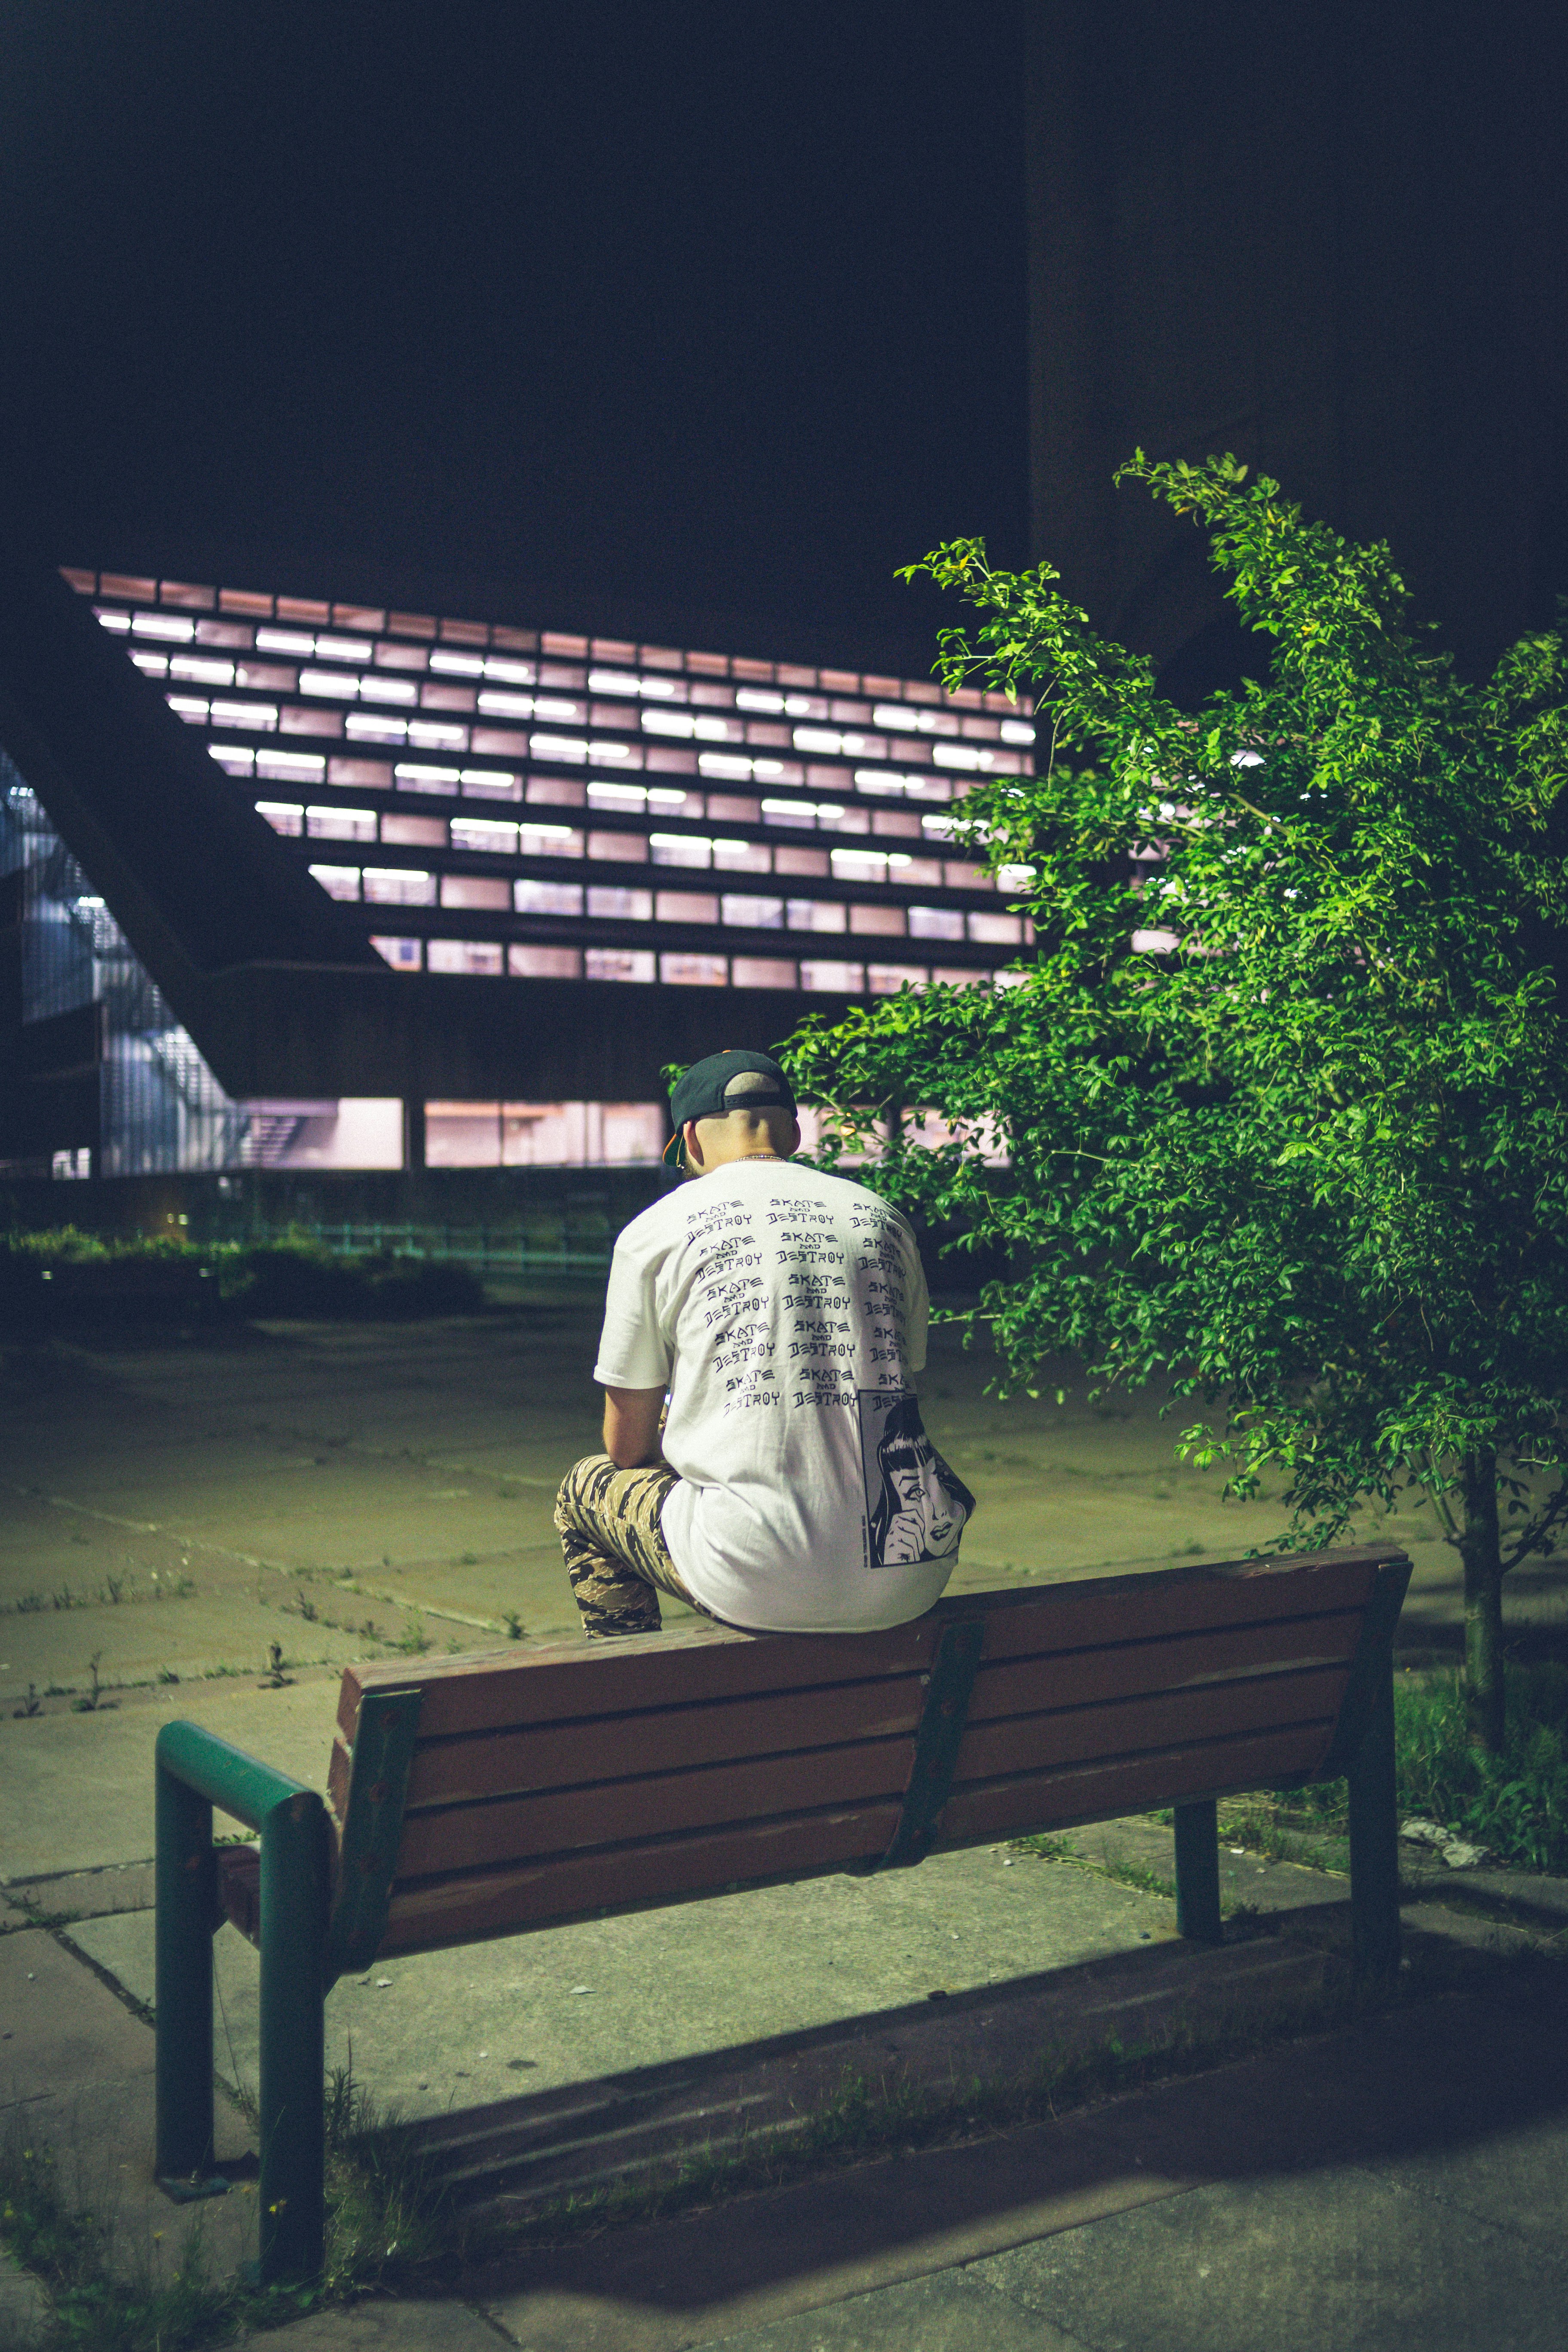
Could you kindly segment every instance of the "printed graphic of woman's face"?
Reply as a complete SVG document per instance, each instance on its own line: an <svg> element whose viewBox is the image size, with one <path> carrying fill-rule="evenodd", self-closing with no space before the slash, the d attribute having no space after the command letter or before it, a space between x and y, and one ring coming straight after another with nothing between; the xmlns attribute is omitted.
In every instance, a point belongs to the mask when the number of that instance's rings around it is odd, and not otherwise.
<svg viewBox="0 0 1568 2352"><path fill-rule="evenodd" d="M924 1496L923 1472L930 1460L931 1450L929 1444L922 1445L917 1443L902 1444L888 1465L888 1473L901 1507L907 1508L920 1507Z"/></svg>

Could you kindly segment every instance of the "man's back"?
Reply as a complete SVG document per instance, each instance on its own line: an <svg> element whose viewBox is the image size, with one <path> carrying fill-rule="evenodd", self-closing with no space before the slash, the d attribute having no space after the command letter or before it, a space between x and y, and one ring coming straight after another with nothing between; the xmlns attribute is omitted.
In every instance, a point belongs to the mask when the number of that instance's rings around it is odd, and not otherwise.
<svg viewBox="0 0 1568 2352"><path fill-rule="evenodd" d="M684 1581L705 1608L736 1624L779 1630L848 1630L903 1622L930 1608L946 1583L973 1498L935 1454L922 1428L911 1381L925 1360L927 1293L912 1234L903 1216L860 1186L782 1160L756 1158L726 1163L655 1204L624 1231L616 1246L596 1379L613 1390L671 1386L663 1455L680 1480L663 1504L663 1535Z"/></svg>

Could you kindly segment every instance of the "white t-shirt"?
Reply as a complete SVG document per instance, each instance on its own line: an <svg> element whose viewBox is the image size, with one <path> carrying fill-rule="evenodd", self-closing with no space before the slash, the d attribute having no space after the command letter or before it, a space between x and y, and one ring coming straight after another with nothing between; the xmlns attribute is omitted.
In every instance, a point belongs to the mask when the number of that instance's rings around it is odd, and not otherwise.
<svg viewBox="0 0 1568 2352"><path fill-rule="evenodd" d="M666 1499L661 1522L668 1552L693 1595L721 1619L753 1630L849 1631L901 1624L931 1608L945 1586L973 1499L929 1444L910 1381L924 1365L929 1301L913 1234L903 1215L856 1183L793 1163L754 1158L724 1165L659 1200L624 1229L615 1249L595 1380L610 1387L671 1390L663 1455L682 1481Z"/></svg>

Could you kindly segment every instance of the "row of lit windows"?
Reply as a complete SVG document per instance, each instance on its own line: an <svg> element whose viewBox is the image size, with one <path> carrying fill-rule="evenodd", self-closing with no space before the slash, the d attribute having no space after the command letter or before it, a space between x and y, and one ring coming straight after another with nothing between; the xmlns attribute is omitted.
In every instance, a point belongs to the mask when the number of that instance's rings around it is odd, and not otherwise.
<svg viewBox="0 0 1568 2352"><path fill-rule="evenodd" d="M1024 918L995 910L965 913L957 908L868 904L751 894L584 887L550 881L431 874L407 869L314 865L308 870L328 895L341 901L581 919L736 926L749 929L909 937L1016 948L1027 942L1028 929Z"/></svg>
<svg viewBox="0 0 1568 2352"><path fill-rule="evenodd" d="M340 710L174 692L166 698L173 711L187 724L255 733L275 733L450 752L467 752L634 771L661 766L665 745L556 731L563 724L598 724L597 713L566 711L552 727L523 733L509 727L468 726L453 718L398 718L389 713ZM1013 775L1023 772L1023 755L972 743L892 739L817 729L764 729L760 723L676 713L644 713L650 735L705 743L763 744L844 761L910 760L965 776ZM704 774L738 780L779 781L792 766L771 755L698 751L679 765ZM549 698L518 695L479 697L480 709L494 719L549 716Z"/></svg>
<svg viewBox="0 0 1568 2352"><path fill-rule="evenodd" d="M634 783L625 777L586 778L470 768L427 761L386 762L265 747L215 743L208 746L213 760L236 777L307 785L325 782L344 789L505 800L542 805L644 808L700 819L704 812L702 795L683 786ZM709 796L706 814L732 822L826 825L855 832L868 829L857 801L946 805L970 790L964 781L882 770L847 771L790 761L740 761L705 754L683 769L710 782L756 782L767 787L767 798L741 793ZM894 815L872 818L870 830L913 834L921 828ZM790 792L824 791L849 796L828 803L785 798Z"/></svg>
<svg viewBox="0 0 1568 2352"><path fill-rule="evenodd" d="M552 823L514 823L474 817L450 820L366 810L262 802L258 811L280 835L430 850L447 848L468 855L595 861L795 877L828 876L844 882L931 888L1023 890L1030 885L1031 868L1003 866L994 878L970 862L894 849L837 846L830 848L666 831L591 830Z"/></svg>
<svg viewBox="0 0 1568 2352"><path fill-rule="evenodd" d="M372 943L388 964L402 971L425 971L456 976L511 977L537 980L584 980L647 984L729 986L839 994L895 994L901 987L922 988L933 983L957 987L1009 985L1016 976L968 969L837 960L735 956L595 947L574 947L377 936Z"/></svg>
<svg viewBox="0 0 1568 2352"><path fill-rule="evenodd" d="M566 683L545 673L549 661L592 666L608 678L637 674L635 690L618 682L604 691L657 694L671 677L722 680L834 697L992 710L1005 718L1029 715L1028 700L968 688L949 698L931 682L678 649L564 632L535 631L364 606L68 568L63 575L77 592L137 608L135 634L149 639L269 650L317 660L368 661L470 676L489 673L456 667L455 649L542 656L540 683Z"/></svg>
<svg viewBox="0 0 1568 2352"><path fill-rule="evenodd" d="M779 693L771 689L689 687L684 682L649 681L592 671L586 674L587 698L519 690L540 685L535 664L453 656L452 662L469 661L483 678L473 685L420 684L403 675L331 670L234 660L211 653L170 656L133 646L130 657L142 674L177 685L233 688L248 692L463 711L629 730L683 740L783 745L835 756L889 757L889 746L850 730L871 729L904 739L915 735L1031 747L1036 737L1030 722L937 709ZM639 709L616 697L650 698L656 706ZM100 617L110 627L126 616L104 614ZM689 700L706 706L696 710L670 706ZM182 697L174 704L184 713L194 706Z"/></svg>

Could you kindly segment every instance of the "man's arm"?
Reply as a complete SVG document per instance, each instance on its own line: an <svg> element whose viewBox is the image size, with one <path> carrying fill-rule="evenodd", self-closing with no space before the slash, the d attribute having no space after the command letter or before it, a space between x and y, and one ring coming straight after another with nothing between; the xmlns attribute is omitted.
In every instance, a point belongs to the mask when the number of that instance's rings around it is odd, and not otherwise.
<svg viewBox="0 0 1568 2352"><path fill-rule="evenodd" d="M659 1419L666 1391L662 1385L645 1389L606 1387L604 1424L604 1447L619 1469L657 1465L662 1459L659 1440Z"/></svg>

